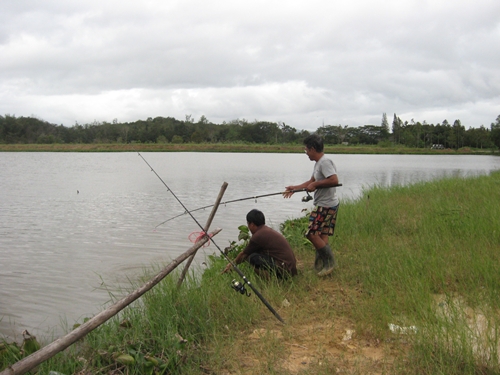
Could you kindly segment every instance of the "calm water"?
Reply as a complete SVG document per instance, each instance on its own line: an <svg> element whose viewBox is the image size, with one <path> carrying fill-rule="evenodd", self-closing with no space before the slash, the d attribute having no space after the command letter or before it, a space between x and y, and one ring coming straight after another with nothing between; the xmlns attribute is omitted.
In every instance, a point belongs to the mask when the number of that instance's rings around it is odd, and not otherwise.
<svg viewBox="0 0 500 375"><path fill-rule="evenodd" d="M184 215L154 230L155 226L167 219L183 212L183 208L139 156L135 153L0 153L0 336L17 339L24 328L42 338L63 333L63 327L101 311L109 299L105 285L111 289L119 285L128 285L126 280L135 276L154 263L166 263L192 246L187 237L199 228L188 215ZM224 181L229 183L223 201L282 191L286 185L301 183L309 179L314 164L303 154L161 153L141 153L188 209L213 204ZM357 198L363 188L376 184L385 186L410 183L449 176L468 176L488 173L500 168L500 158L486 156L347 155L330 155L337 165L340 182L344 185L337 190L341 199ZM291 200L285 200L278 196L248 200L221 206L211 227L224 229L214 240L222 249L237 236L237 226L245 223L245 215L252 208L261 209L266 215L268 225L277 228L285 219L301 216L301 210L311 206L300 201L303 194L296 194ZM205 255L218 251L212 244L198 253L196 263L200 268ZM210 209L194 213L202 226L206 222Z"/></svg>

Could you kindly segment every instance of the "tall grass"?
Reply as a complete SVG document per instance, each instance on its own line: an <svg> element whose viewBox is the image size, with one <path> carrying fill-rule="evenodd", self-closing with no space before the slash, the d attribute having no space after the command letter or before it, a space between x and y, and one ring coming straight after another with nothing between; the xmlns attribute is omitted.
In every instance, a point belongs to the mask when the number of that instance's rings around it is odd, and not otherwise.
<svg viewBox="0 0 500 375"><path fill-rule="evenodd" d="M419 329L411 359L418 369L415 373L482 373L485 368L499 370L498 360L499 348L498 331L500 299L500 173L494 173L490 176L462 179L456 178L387 189L376 187L364 192L362 198L341 208L338 235L335 241L341 264L340 283L359 288L363 292L351 314L362 330L382 336L387 335L387 326L391 323L402 327L415 326ZM414 372L408 369L402 372Z"/></svg>
<svg viewBox="0 0 500 375"><path fill-rule="evenodd" d="M245 263L241 269L265 297L285 318L287 325L281 325L255 296L248 298L232 290L229 284L236 274L220 274L226 263L219 255L209 256L207 268L198 277L193 274L177 289L177 275L171 275L118 317L92 332L83 341L40 366L40 375L55 370L65 374L106 374L115 371L130 374L188 374L238 372L244 367L251 373L268 374L285 374L279 363L288 354L287 340L293 340L296 329L312 322L330 321L334 323L344 317L355 324L357 335L402 346L401 356L391 367L391 373L408 374L499 374L500 339L500 172L470 179L453 178L401 187L374 187L365 191L359 199L341 202L336 231L331 242L339 267L332 277L319 280L312 268L314 252L303 236L308 218L287 221L280 227L296 252L299 262L299 275L287 282L266 282L257 278ZM304 374L332 373L338 367L325 349L322 360L299 373ZM255 328L264 328L263 338L249 344L248 337ZM121 355L130 355L135 363L126 366L119 361ZM326 287L330 293L313 293ZM285 311L282 307L284 302L291 304ZM398 327L401 331L391 331L390 327ZM351 373L359 373L360 369L351 369Z"/></svg>

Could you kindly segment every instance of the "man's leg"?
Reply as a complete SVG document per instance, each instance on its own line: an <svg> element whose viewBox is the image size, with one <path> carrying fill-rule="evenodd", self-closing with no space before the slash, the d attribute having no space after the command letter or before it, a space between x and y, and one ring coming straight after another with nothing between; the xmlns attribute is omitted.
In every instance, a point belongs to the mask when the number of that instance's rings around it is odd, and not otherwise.
<svg viewBox="0 0 500 375"><path fill-rule="evenodd" d="M306 237L312 243L315 248L315 249L319 249L325 246L328 242L328 236L324 235L320 235L311 233L308 233Z"/></svg>
<svg viewBox="0 0 500 375"><path fill-rule="evenodd" d="M320 250L325 246L325 242L320 234L321 216L321 207L316 207L311 213L309 220L309 225L308 230L306 233L306 238L311 242L315 249L315 256L314 267L317 272L320 272L324 266L324 262L323 258L320 254L319 248Z"/></svg>
<svg viewBox="0 0 500 375"><path fill-rule="evenodd" d="M311 214L309 225L309 229L306 236L316 249L315 268L319 276L325 276L331 273L336 265L332 250L329 245L329 234L333 234L338 206L333 208L317 207Z"/></svg>
<svg viewBox="0 0 500 375"><path fill-rule="evenodd" d="M273 258L262 254L255 253L248 256L248 261L253 267L257 275L266 280L269 280L271 272L280 277L280 273Z"/></svg>
<svg viewBox="0 0 500 375"><path fill-rule="evenodd" d="M319 250L320 255L321 257L322 255L323 259L324 266L322 270L318 272L318 276L325 276L330 274L334 269L336 265L335 259L332 251L328 243L323 248Z"/></svg>
<svg viewBox="0 0 500 375"><path fill-rule="evenodd" d="M320 235L309 233L307 237L311 243L312 243L316 250L315 268L318 272L318 276L325 276L329 274L333 271L336 264L333 253L329 245L328 239L328 235Z"/></svg>

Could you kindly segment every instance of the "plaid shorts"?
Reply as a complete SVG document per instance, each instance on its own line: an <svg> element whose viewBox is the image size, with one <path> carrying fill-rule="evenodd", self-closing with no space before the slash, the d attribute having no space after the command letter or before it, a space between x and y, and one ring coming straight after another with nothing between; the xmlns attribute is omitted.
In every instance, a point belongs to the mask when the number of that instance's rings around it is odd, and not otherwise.
<svg viewBox="0 0 500 375"><path fill-rule="evenodd" d="M326 207L316 206L310 215L309 220L309 224L307 232L305 234L306 236L310 234L317 235L325 235L332 236L334 233L336 221L337 214L339 205L332 207Z"/></svg>

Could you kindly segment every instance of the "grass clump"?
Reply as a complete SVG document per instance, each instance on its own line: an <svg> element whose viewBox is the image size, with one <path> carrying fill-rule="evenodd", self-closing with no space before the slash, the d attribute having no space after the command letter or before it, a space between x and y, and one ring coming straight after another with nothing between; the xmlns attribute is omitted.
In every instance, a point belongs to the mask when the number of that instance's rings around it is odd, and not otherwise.
<svg viewBox="0 0 500 375"><path fill-rule="evenodd" d="M300 375L341 373L442 374L499 374L500 336L500 252L500 172L487 176L468 178L450 178L408 186L387 188L375 187L365 191L359 199L341 202L336 232L331 242L339 267L330 277L319 279L313 269L314 251L303 235L307 225L307 218L286 221L280 228L295 250L299 263L299 274L288 282L264 281L257 278L245 263L241 269L287 323L283 326L254 295L248 298L233 291L229 286L236 274L219 274L227 262L218 255L209 256L205 270L197 278L193 274L177 289L177 276L170 275L135 304L67 350L41 365L38 370L41 375L53 370L66 374L296 374Z"/></svg>

